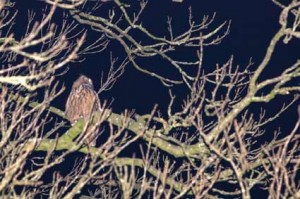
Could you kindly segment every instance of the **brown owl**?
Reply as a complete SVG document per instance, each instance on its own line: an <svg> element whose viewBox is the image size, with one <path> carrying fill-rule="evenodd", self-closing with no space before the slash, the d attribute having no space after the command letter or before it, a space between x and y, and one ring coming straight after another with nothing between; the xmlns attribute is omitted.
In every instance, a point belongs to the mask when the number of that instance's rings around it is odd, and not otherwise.
<svg viewBox="0 0 300 199"><path fill-rule="evenodd" d="M67 119L71 122L72 126L77 120L83 118L87 121L91 116L94 111L99 111L100 109L100 103L99 98L97 94L94 90L93 84L91 80L87 77L83 75L81 75L73 84L71 92L67 100L65 108L65 112ZM96 142L95 137L96 139L97 133L97 128L94 133L90 133L92 134L86 139L86 143L90 145L91 146L95 146ZM85 131L88 132L89 128Z"/></svg>

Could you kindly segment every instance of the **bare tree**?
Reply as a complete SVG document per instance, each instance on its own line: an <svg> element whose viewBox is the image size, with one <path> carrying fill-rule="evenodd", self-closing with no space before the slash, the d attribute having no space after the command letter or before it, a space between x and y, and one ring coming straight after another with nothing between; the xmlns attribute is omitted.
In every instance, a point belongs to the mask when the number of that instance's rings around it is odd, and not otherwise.
<svg viewBox="0 0 300 199"><path fill-rule="evenodd" d="M217 45L229 34L230 20L211 28L217 15L204 16L200 23L194 22L191 9L186 22L189 26L182 34L174 34L171 17L167 22L168 35L158 36L144 26L141 19L148 2L142 0L126 4L119 1L47 0L43 3L49 7L39 19L33 12L29 12L27 30L20 39L13 34L12 29L17 12L13 12L14 3L7 1L0 3L1 28L0 49L2 65L0 71L0 124L1 128L0 153L0 184L1 198L31 198L35 197L64 198L80 197L85 198L217 198L251 198L251 191L259 187L269 193L269 198L300 198L298 177L299 173L299 137L300 113L292 131L282 135L266 131L266 127L299 101L299 91L300 61L296 61L274 77L264 78L261 73L270 70L270 62L278 43L287 44L300 37L299 27L300 21L300 1L294 0L288 6L273 0L282 10L279 20L280 28L271 40L261 63L255 64L250 60L246 66L235 65L234 57L230 57L227 62L221 65L217 64L213 71L205 73L203 63L206 46ZM149 114L141 115L132 111L126 111L122 114L114 114L107 103L101 103L101 107L87 119L78 121L65 132L61 133L66 126L66 117L63 111L49 104L63 92L64 88L56 77L64 75L69 63L79 61L88 53L99 53L106 50L110 41L118 43L127 57L120 63L111 56L108 76L100 78L101 87L98 93L109 90L123 73L125 67L133 67L145 75L153 76L153 82L158 80L169 89L170 99L169 106L159 110L156 105ZM177 76L166 76L158 72L150 71L143 61L146 57L167 61L166 67L177 70ZM287 96L286 101L275 115L266 118L264 106L281 95ZM95 146L88 146L81 138L95 133L96 129L102 129L97 136L106 136L102 143ZM194 60L186 60L173 54L179 47L189 49L196 55ZM69 17L61 25L52 21L58 9L65 12ZM130 145L135 144L142 140L138 151L125 157L121 155ZM185 86L189 94L182 100L174 94L176 86ZM99 34L98 40L89 45L84 40L89 31ZM60 167L75 156L74 167L67 172ZM261 107L261 112L258 116L250 109L253 104L257 107ZM274 134L273 140L266 140L264 136ZM178 101L182 104L181 109L174 108ZM139 10L135 10L131 4L139 5ZM191 72L187 67L196 69Z"/></svg>

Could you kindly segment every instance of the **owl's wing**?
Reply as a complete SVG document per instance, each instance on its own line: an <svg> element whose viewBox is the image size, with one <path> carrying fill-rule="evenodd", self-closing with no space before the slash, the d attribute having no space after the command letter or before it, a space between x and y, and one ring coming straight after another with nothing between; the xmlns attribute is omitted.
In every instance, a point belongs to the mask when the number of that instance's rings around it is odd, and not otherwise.
<svg viewBox="0 0 300 199"><path fill-rule="evenodd" d="M101 108L100 100L96 92L93 90L94 95L95 97L93 111L99 111Z"/></svg>
<svg viewBox="0 0 300 199"><path fill-rule="evenodd" d="M79 111L78 109L80 109L79 104L79 97L76 90L72 90L67 100L65 107L65 114L67 118L72 124L78 120L80 116L78 115Z"/></svg>
<svg viewBox="0 0 300 199"><path fill-rule="evenodd" d="M100 102L99 98L97 94L94 90L88 89L86 91L84 103L86 108L84 109L83 110L84 118L89 119L95 111L99 111L101 107L100 106ZM89 132L90 134L86 139L86 144L88 144L90 146L96 146L96 141L99 130L99 127L91 126L87 128L86 132Z"/></svg>

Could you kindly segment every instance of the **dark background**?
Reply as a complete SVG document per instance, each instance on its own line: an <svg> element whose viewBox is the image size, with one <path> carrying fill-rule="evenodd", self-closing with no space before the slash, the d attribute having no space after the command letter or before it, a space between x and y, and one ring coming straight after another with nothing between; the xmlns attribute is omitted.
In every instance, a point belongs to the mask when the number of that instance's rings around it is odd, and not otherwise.
<svg viewBox="0 0 300 199"><path fill-rule="evenodd" d="M192 9L193 17L195 21L200 23L204 15L211 15L216 12L215 22L210 27L215 28L226 20L231 20L230 34L226 37L220 45L208 47L204 49L204 58L203 66L206 71L213 70L217 62L222 65L234 54L234 64L245 66L251 57L254 64L254 69L261 62L271 39L279 28L278 21L281 9L269 0L260 0L244 1L228 0L224 1L212 0L186 0L182 3L175 3L170 0L150 0L142 18L143 24L147 29L153 33L161 36L167 33L167 16L171 16L173 23L174 33L179 34L187 29L188 11L190 6ZM138 71L130 64L127 65L124 73L115 84L111 90L100 94L100 100L113 101L111 107L113 112L120 113L126 109L134 110L139 114L149 114L156 103L163 114L165 112L170 99L167 88L162 85L160 81ZM56 99L52 105L63 110L73 82L77 79L80 74L85 74L93 80L96 90L100 87L101 72L107 73L109 69L109 56L110 52L121 60L125 57L122 47L115 42L111 42L107 50L97 54L87 55L84 61L68 64L69 71L62 76L57 77L60 82L66 86L66 90L61 96ZM288 66L295 62L300 57L300 52L299 48L300 44L299 40L293 39L287 46L280 41L269 65L262 75L262 79L278 75ZM28 10L36 11L37 16L41 16L46 5L43 1L31 0L16 0L16 8L19 12L13 29L18 37L23 35L26 29ZM283 114L283 117L277 119L267 128L268 136L273 137L273 131L280 126L282 131L287 133L291 130L297 119L296 103L289 111ZM165 75L171 78L178 76L171 67L156 59L148 59L143 61L143 65L147 68ZM269 104L262 104L263 107L267 109L267 116L270 116L280 109L284 101L290 100L290 97L278 97ZM181 60L189 60L195 57L195 51L186 50L174 54ZM92 43L101 35L85 26L81 27L88 30L87 43ZM179 86L173 89L178 98L186 96L187 90L183 86ZM53 21L57 24L61 24L63 11L59 9ZM254 105L251 106L254 113L259 114L260 106ZM181 107L180 99L175 105L175 109ZM110 8L114 3L108 2L106 6Z"/></svg>
<svg viewBox="0 0 300 199"><path fill-rule="evenodd" d="M175 3L170 0L162 1L150 0L141 19L144 27L154 34L159 36L168 35L166 22L168 15L172 17L174 35L182 33L187 30L188 15L190 6L194 21L200 23L204 15L212 15L216 13L215 21L210 26L212 30L225 21L231 21L230 34L224 38L221 44L204 48L203 70L212 71L218 62L221 66L234 54L234 65L246 66L251 58L254 63L253 69L257 67L262 60L271 39L280 27L278 22L281 9L270 0L237 1L231 0L224 1L210 0L186 0L182 3ZM132 65L128 64L123 75L118 80L112 89L100 94L100 100L112 102L111 107L114 113L122 113L125 109L134 110L138 114L149 114L156 103L160 111L165 116L170 99L168 92L168 88L164 87L160 81L136 70ZM66 86L66 91L51 104L63 110L73 82L77 79L80 74L84 74L92 79L96 90L100 87L101 73L107 74L109 68L110 52L115 57L119 57L120 63L126 56L122 46L113 40L106 50L100 53L83 56L84 61L68 64L69 72L56 78ZM280 41L276 48L270 63L262 75L261 79L276 76L299 58L300 54L299 48L300 44L299 40L293 38L287 46ZM13 30L19 38L24 34L26 29L28 10L35 11L38 20L43 14L47 3L36 0L28 0L24 1L18 0L15 7L19 12ZM273 138L273 133L280 125L282 132L288 134L297 120L296 103L292 108L267 127L268 136ZM169 78L178 80L179 76L174 69L161 60L154 58L139 60L141 66ZM250 109L258 117L261 106L267 110L266 116L272 116L280 109L284 102L288 103L291 97L278 97L267 104L262 103L251 105ZM183 98L188 94L186 87L182 86L174 86L171 91L178 97L174 107L174 111L180 109ZM172 54L179 60L190 60L196 57L196 49L184 50L180 49ZM86 45L92 44L101 34L81 24L77 30L86 29L87 33ZM106 2L99 12L99 16L107 16L108 10L113 7L118 11L113 2ZM58 25L62 24L63 13L66 12L59 8L52 21ZM150 42L139 33L134 33L136 38L140 38L145 43ZM131 14L136 11L134 1L122 1L126 3L131 2L132 6ZM70 23L73 18L69 17Z"/></svg>
<svg viewBox="0 0 300 199"><path fill-rule="evenodd" d="M167 34L167 16L171 16L173 23L174 33L180 34L187 29L188 7L192 8L193 19L197 22L201 22L203 15L211 15L216 12L215 22L211 24L211 28L215 28L226 20L231 20L230 34L226 37L220 45L208 47L204 49L204 69L208 71L213 69L217 63L222 64L226 62L232 54L234 57L234 63L237 65L246 65L251 57L256 66L260 63L265 53L267 47L272 37L279 28L278 21L281 9L269 0L239 1L229 0L225 1L207 0L186 0L182 3L176 3L169 1L160 1L154 0L149 2L142 18L144 27L148 28L152 33L159 35ZM121 112L125 109L135 109L139 114L148 113L153 107L155 103L165 107L169 101L167 89L156 79L142 73L133 68L130 63L126 68L125 72L110 91L101 94L100 100L114 100L112 106L113 110L117 112ZM125 55L121 46L112 41L107 50L99 54L87 55L82 63L73 63L68 65L69 69L68 73L61 77L57 78L66 85L67 90L56 103L59 108L64 108L64 103L72 84L80 74L84 74L91 78L94 82L96 90L100 85L100 77L102 72L107 72L109 67L109 53L113 52L114 57L119 57L121 61ZM287 45L281 45L277 48L269 67L263 74L266 77L276 75L299 57L299 42L295 39ZM19 11L15 26L16 33L22 35L26 27L27 17L27 10L35 11L37 16L41 15L45 5L44 1L30 0L26 1L16 1L16 7ZM172 68L154 59L143 61L146 68L157 71L161 74L172 74ZM186 51L175 54L181 60L188 60L195 57L195 51ZM88 30L88 34L87 43L92 43L101 35L85 26L81 27ZM62 23L62 10L58 10L56 18L52 21L58 24ZM107 2L107 8L111 8L114 4L111 2ZM177 88L178 95L181 95Z"/></svg>

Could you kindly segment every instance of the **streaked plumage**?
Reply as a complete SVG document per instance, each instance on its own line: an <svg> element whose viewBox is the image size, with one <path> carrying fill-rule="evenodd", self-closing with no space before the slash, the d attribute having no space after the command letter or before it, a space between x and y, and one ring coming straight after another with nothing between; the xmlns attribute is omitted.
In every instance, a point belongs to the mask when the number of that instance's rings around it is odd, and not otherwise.
<svg viewBox="0 0 300 199"><path fill-rule="evenodd" d="M96 111L100 110L100 103L99 98L97 94L94 90L93 84L91 80L87 77L83 75L81 75L73 84L71 92L67 100L65 108L65 113L67 118L71 123L72 125L78 120L81 118L88 120L94 111ZM87 139L86 143L92 146L95 146L95 138L98 132L97 133L97 130L90 135ZM89 128L85 131L88 132Z"/></svg>

